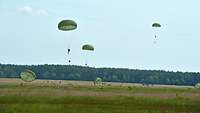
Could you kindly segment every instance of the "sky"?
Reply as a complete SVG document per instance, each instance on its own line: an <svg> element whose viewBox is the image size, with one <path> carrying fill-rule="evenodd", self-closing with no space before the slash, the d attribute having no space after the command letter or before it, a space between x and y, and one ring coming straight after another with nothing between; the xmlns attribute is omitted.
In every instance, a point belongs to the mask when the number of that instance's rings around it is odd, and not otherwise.
<svg viewBox="0 0 200 113"><path fill-rule="evenodd" d="M73 65L84 65L85 61L87 61L89 66L94 67L112 67L119 68L142 69L155 70L178 71L200 72L200 35L199 31L200 23L200 6L199 8L200 1L196 0L113 0L58 0L54 1L44 0L0 0L0 63L5 64L36 64L67 64L67 49L70 44L71 55L69 56ZM78 26L76 30L63 32L58 30L57 25L60 21L66 19L71 19L77 22ZM93 52L82 51L81 48L85 44L90 44L95 47L95 51ZM155 22L159 22L163 27L156 29L153 29L151 25ZM154 35L155 31L158 36L155 41Z"/></svg>

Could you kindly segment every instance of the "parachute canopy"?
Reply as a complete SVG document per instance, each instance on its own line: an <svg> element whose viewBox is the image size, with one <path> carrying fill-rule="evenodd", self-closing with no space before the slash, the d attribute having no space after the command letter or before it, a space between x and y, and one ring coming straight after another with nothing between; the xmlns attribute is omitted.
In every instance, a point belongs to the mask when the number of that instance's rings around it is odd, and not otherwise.
<svg viewBox="0 0 200 113"><path fill-rule="evenodd" d="M95 85L102 85L102 79L99 77L97 77L94 82Z"/></svg>
<svg viewBox="0 0 200 113"><path fill-rule="evenodd" d="M95 81L98 82L102 82L102 79L99 77L97 77Z"/></svg>
<svg viewBox="0 0 200 113"><path fill-rule="evenodd" d="M23 72L21 72L20 76L23 81L27 82L31 82L35 80L36 78L36 74L32 71L28 69L24 70Z"/></svg>
<svg viewBox="0 0 200 113"><path fill-rule="evenodd" d="M152 26L153 27L161 27L161 24L157 23L153 23Z"/></svg>
<svg viewBox="0 0 200 113"><path fill-rule="evenodd" d="M82 46L82 50L94 51L94 47L92 45L86 44Z"/></svg>
<svg viewBox="0 0 200 113"><path fill-rule="evenodd" d="M59 22L58 27L58 29L64 31L68 31L73 30L77 28L77 23L75 21L71 20L61 20L63 21Z"/></svg>
<svg viewBox="0 0 200 113"><path fill-rule="evenodd" d="M200 83L197 83L195 86L195 88L200 89Z"/></svg>

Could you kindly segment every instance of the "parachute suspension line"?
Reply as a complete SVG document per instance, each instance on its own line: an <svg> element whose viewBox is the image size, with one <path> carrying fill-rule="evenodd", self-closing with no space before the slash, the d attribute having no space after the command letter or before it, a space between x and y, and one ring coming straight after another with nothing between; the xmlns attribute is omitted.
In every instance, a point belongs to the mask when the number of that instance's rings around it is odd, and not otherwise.
<svg viewBox="0 0 200 113"><path fill-rule="evenodd" d="M88 66L88 62L86 58L85 62L85 66Z"/></svg>
<svg viewBox="0 0 200 113"><path fill-rule="evenodd" d="M153 43L156 44L157 43L157 39L158 37L156 32L154 35L154 39Z"/></svg>
<svg viewBox="0 0 200 113"><path fill-rule="evenodd" d="M68 63L69 65L72 61L71 58L72 46L71 48L72 43L73 35L72 37L72 32L70 30L68 34L67 37L68 35L67 40L67 53Z"/></svg>
<svg viewBox="0 0 200 113"><path fill-rule="evenodd" d="M70 46L71 38L71 34L69 32L67 40L67 59L69 66L71 62L71 44Z"/></svg>
<svg viewBox="0 0 200 113"><path fill-rule="evenodd" d="M157 23L153 23L152 26L153 29L155 34L154 35L154 44L158 43L156 42L158 38L157 31L159 27L160 29L161 25L162 24Z"/></svg>
<svg viewBox="0 0 200 113"><path fill-rule="evenodd" d="M67 55L68 54L69 56L70 52L70 48L68 47Z"/></svg>
<svg viewBox="0 0 200 113"><path fill-rule="evenodd" d="M157 28L153 28L154 32L154 35L153 44L156 44L158 39L158 29Z"/></svg>
<svg viewBox="0 0 200 113"><path fill-rule="evenodd" d="M154 38L157 39L158 39L158 30L156 29L154 29Z"/></svg>
<svg viewBox="0 0 200 113"><path fill-rule="evenodd" d="M84 64L87 68L88 64L88 59L89 55L87 54L90 54L86 52L88 51L85 51L84 56Z"/></svg>
<svg viewBox="0 0 200 113"><path fill-rule="evenodd" d="M155 33L155 38L156 40L157 36Z"/></svg>
<svg viewBox="0 0 200 113"><path fill-rule="evenodd" d="M69 46L68 45L67 54L67 58L69 65L71 63L70 54L71 50Z"/></svg>
<svg viewBox="0 0 200 113"><path fill-rule="evenodd" d="M84 58L83 56L84 60L84 66L86 66L87 68L88 64L88 58L87 60L88 55L87 51L84 51Z"/></svg>

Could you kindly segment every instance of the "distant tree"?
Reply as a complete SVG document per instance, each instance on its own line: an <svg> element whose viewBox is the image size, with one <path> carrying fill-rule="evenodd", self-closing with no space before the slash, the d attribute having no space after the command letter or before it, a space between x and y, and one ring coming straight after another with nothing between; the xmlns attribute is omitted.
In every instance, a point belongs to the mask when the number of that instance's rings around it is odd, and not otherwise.
<svg viewBox="0 0 200 113"><path fill-rule="evenodd" d="M195 86L200 80L200 73L184 72L177 72L158 70L142 70L132 69L112 68L96 68L86 67L71 65L46 65L48 64L42 65L18 65L4 64L0 64L0 78L19 78L20 73L24 70L26 69L30 69L34 71L37 75L37 79L42 79L63 80L78 80L89 81L93 81L98 77L102 78L103 81L110 82L119 82L126 83L124 82L135 83L140 83L145 85L152 84L176 85L184 85Z"/></svg>

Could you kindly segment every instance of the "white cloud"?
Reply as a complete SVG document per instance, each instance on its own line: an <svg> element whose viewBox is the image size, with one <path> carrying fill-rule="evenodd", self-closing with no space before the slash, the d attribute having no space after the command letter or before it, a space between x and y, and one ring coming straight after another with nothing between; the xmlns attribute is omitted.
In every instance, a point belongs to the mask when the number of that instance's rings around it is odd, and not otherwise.
<svg viewBox="0 0 200 113"><path fill-rule="evenodd" d="M18 9L18 12L22 14L29 15L37 15L44 16L48 16L49 14L46 10L42 9L35 9L30 6L25 6L23 7Z"/></svg>
<svg viewBox="0 0 200 113"><path fill-rule="evenodd" d="M20 7L18 11L23 14L32 14L33 12L33 8L29 6L25 6L21 8Z"/></svg>

